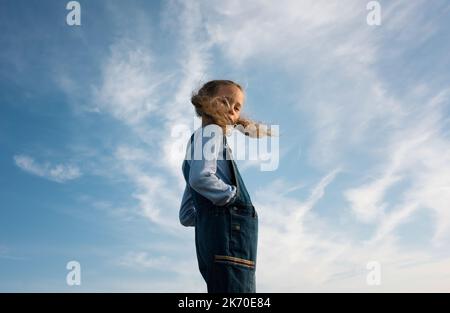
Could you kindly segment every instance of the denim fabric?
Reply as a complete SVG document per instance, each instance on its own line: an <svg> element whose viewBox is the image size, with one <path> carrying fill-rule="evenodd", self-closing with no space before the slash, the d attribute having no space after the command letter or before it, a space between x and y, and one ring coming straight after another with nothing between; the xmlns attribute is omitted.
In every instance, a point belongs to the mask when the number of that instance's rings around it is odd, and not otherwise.
<svg viewBox="0 0 450 313"><path fill-rule="evenodd" d="M224 206L216 205L189 186L193 201L196 209L195 222L195 241L197 258L200 272L206 282L208 293L256 293L256 283L255 279L258 235L258 216L235 162L232 157L224 134L223 139L223 156L231 165L233 182L236 187L236 197ZM182 168L185 181L189 182L189 165L185 160ZM190 137L192 144L193 136Z"/></svg>

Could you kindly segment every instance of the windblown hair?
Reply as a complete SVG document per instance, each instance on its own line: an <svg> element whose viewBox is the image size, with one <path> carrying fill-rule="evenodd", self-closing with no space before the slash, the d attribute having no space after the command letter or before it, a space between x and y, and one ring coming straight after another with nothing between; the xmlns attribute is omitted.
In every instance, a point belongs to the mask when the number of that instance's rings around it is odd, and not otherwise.
<svg viewBox="0 0 450 313"><path fill-rule="evenodd" d="M198 117L207 116L216 124L220 126L225 134L227 130L227 126L232 126L236 128L245 135L250 137L257 138L265 136L272 136L270 129L264 124L241 116L235 124L228 118L228 113L232 108L227 98L217 96L217 93L220 87L225 85L234 86L244 92L243 88L238 84L230 80L213 80L204 84L197 92L192 94L191 101L195 108L196 113Z"/></svg>

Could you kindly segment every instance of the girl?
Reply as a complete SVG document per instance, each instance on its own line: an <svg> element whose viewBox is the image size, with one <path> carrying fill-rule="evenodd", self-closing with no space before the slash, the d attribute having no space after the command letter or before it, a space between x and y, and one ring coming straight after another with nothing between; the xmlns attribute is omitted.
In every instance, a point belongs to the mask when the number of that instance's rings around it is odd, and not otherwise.
<svg viewBox="0 0 450 313"><path fill-rule="evenodd" d="M258 215L254 207L227 143L226 137L232 125L248 136L257 137L271 134L262 125L240 116L244 103L244 93L241 85L229 80L213 80L203 85L191 99L198 117L202 117L202 126L193 133L187 146L186 156L182 168L186 184L179 213L180 223L185 226L195 226L195 239L197 259L201 274L206 282L208 292L255 292L255 278L258 230Z"/></svg>

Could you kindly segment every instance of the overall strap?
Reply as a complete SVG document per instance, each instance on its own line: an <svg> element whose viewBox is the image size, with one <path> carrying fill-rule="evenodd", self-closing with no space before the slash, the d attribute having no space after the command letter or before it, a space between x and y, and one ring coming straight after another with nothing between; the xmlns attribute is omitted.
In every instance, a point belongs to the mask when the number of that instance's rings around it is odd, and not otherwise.
<svg viewBox="0 0 450 313"><path fill-rule="evenodd" d="M224 156L227 161L228 161L230 170L232 174L232 182L234 182L234 184L238 189L238 183L236 175L236 170L233 158L232 159L232 154L228 146L226 135L223 135L223 142Z"/></svg>

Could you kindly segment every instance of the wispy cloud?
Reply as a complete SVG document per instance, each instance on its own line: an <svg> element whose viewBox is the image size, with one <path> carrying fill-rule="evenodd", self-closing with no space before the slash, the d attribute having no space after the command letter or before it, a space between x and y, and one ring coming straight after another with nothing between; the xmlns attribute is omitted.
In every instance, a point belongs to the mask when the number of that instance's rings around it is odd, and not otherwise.
<svg viewBox="0 0 450 313"><path fill-rule="evenodd" d="M164 272L170 272L183 274L188 273L187 268L191 268L194 263L192 258L186 258L184 262L177 259L166 256L161 256L156 254L152 257L151 253L144 251L133 251L129 252L117 261L118 265L128 267L140 271L147 269L153 269L158 270Z"/></svg>
<svg viewBox="0 0 450 313"><path fill-rule="evenodd" d="M158 108L159 101L160 101L157 90L158 86L171 76L163 78L162 74L155 70L155 62L152 51L145 46L140 44L134 40L129 40L124 38L115 43L111 48L111 53L102 69L102 80L99 87L93 86L93 99L92 103L97 105L98 110L106 111L118 119L129 124L135 124L145 119Z"/></svg>
<svg viewBox="0 0 450 313"><path fill-rule="evenodd" d="M120 287L119 290L137 290L141 289L146 291L167 292L202 292L206 291L206 287L200 275L198 275L198 267L193 246L188 250L182 247L178 244L171 245L175 250L176 255L161 255L161 251L157 251L153 249L134 251L130 251L113 262L116 266L141 273L157 272L172 276L170 283L166 278L152 278L152 282L142 285L142 281L138 281L131 283L129 280L127 286ZM164 250L167 254L167 243Z"/></svg>
<svg viewBox="0 0 450 313"><path fill-rule="evenodd" d="M82 174L80 170L77 166L68 164L55 164L53 165L48 162L41 164L37 163L32 157L25 155L14 155L14 161L17 166L26 172L41 177L60 183L62 183L79 178Z"/></svg>
<svg viewBox="0 0 450 313"><path fill-rule="evenodd" d="M367 262L374 260L380 262L382 269L382 284L376 290L391 291L407 290L411 291L430 290L444 290L450 286L438 275L439 271L432 263L441 264L440 269L450 262L449 256L433 256L433 249L413 249L405 250L394 236L389 232L377 240L363 241L355 233L352 226L345 229L336 228L335 222L324 220L318 211L320 199L326 207L334 206L327 201L326 189L332 189L337 172L333 171L322 178L311 190L304 201L281 192L288 186L287 182L278 181L258 191L256 205L260 218L260 229L258 253L258 280L260 291L281 291L290 292L313 291L370 291L375 289L366 284ZM395 211L390 222L379 224L384 225L391 224L405 211ZM340 210L338 216L346 213L337 205L329 209ZM425 287L419 278L425 275L428 277ZM373 234L375 237L379 230L375 230ZM263 271L269 267L272 271ZM400 217L405 218L407 213Z"/></svg>
<svg viewBox="0 0 450 313"><path fill-rule="evenodd" d="M189 101L191 93L205 77L209 58L209 45L197 37L201 35L201 14L199 5L195 3L169 2L165 8L165 18L170 18L175 22L167 26L182 30L176 33L180 52L177 67L169 70L156 69L153 52L147 39L140 40L142 33L136 34L136 38L119 38L111 47L107 60L101 67L102 77L100 83L92 86L93 94L90 102L98 106L98 112L112 115L129 127L130 132L138 136L135 144L118 144L114 157L120 171L128 177L137 190L131 196L138 201L138 205L144 216L157 225L163 226L166 231L175 231L178 226L176 216L184 182L181 173L181 162L184 156L184 151L175 149L181 145L172 135L172 130L183 125L186 129L192 129L195 121L199 122L195 116ZM176 90L173 94L164 93L165 88ZM187 138L177 138L187 143ZM137 24L136 28L143 28ZM161 97L166 94L166 98Z"/></svg>
<svg viewBox="0 0 450 313"><path fill-rule="evenodd" d="M133 9L123 13L118 4L111 4L110 9L119 25L128 13L137 17L129 26L133 31L121 32L115 38L98 66L99 79L89 81L57 78L61 87L67 94L69 99L80 98L85 99L86 114L100 114L111 117L133 138L132 142L125 141L120 136L113 145L111 158L94 164L108 168L106 175L125 177L135 189L129 196L136 201L136 208L129 208L131 213L136 209L153 223L162 227L169 232L174 231L178 225L176 216L179 205L178 199L181 193L181 169L179 163L183 156L180 152L175 158L172 149L171 127L182 123L186 125L192 122L187 113L192 109L180 98L179 92L171 93L166 90L183 89L183 96L187 98L191 83L185 86L184 78L191 82L194 67L197 78L199 62L195 62L189 70L183 71L178 68L179 64L190 63L191 58L197 58L197 56L185 55L187 49L182 49L180 63L175 67L163 68L158 63L161 56L156 54L150 34L155 26ZM175 179L177 188L171 188ZM80 90L85 95L79 96ZM95 172L103 172L97 168ZM108 169L114 169L113 173Z"/></svg>
<svg viewBox="0 0 450 313"><path fill-rule="evenodd" d="M289 89L290 97L297 97L297 109L309 124L307 126L314 137L307 151L310 164L323 168L329 168L349 157L355 151L354 146L366 143L377 144L384 142L383 130L389 130L406 107L401 106L402 99L394 99L382 76L376 69L377 64L385 55L384 45L394 37L400 36L411 45L413 37L431 36L436 29L429 26L423 13L423 1L414 2L402 1L394 3L382 3L383 11L383 25L376 30L366 24L366 4L356 0L342 1L302 1L283 1L279 3L261 3L257 1L248 1L244 4L232 1L225 4L212 1L204 4L202 8L205 16L209 17L206 23L212 41L219 47L230 63L237 67L248 65L263 66L269 62L275 67L289 74L292 85ZM403 54L407 46L404 45L389 49L389 53ZM261 103L262 109L269 109L270 103ZM403 27L412 23L415 27ZM297 77L299 82L295 83Z"/></svg>
<svg viewBox="0 0 450 313"><path fill-rule="evenodd" d="M385 212L386 203L381 202L384 200L384 196L390 186L401 180L401 176L394 176L391 172L387 172L380 178L366 185L357 187L356 189L347 190L345 193L347 199L351 204L353 211L360 220L364 222L376 222Z"/></svg>

